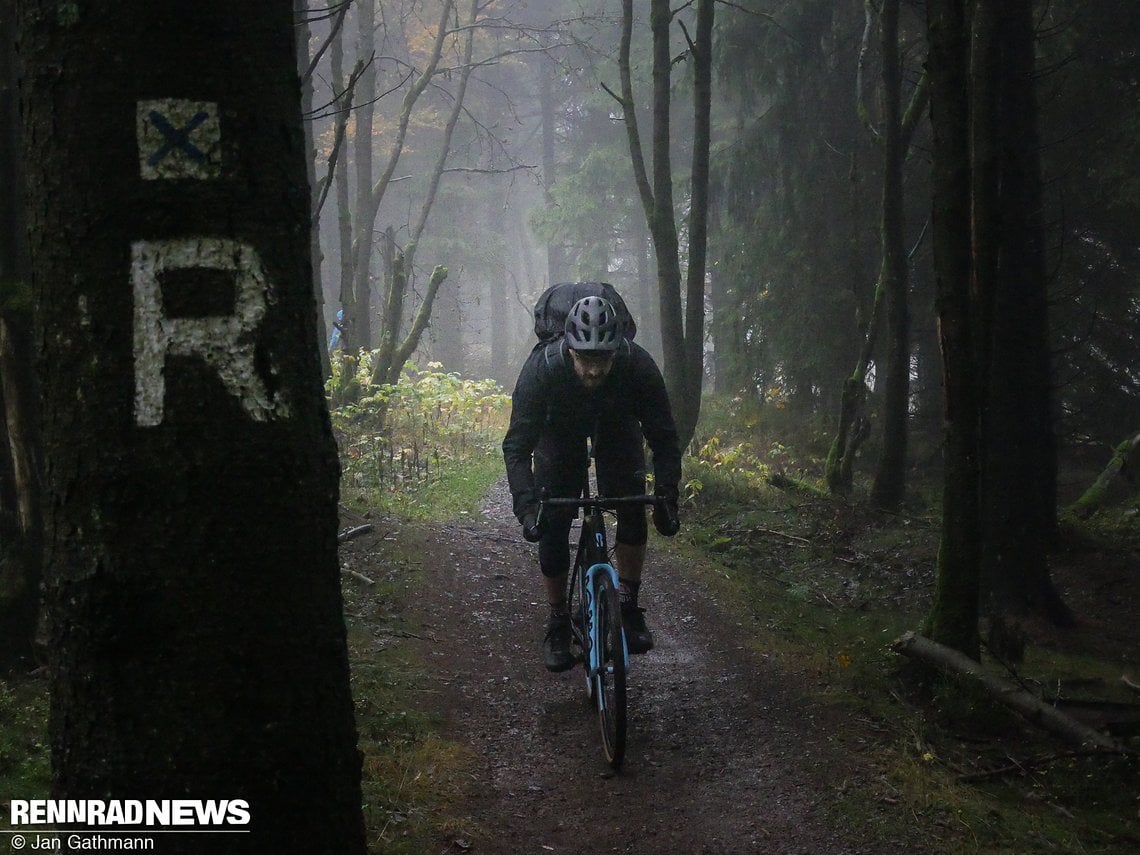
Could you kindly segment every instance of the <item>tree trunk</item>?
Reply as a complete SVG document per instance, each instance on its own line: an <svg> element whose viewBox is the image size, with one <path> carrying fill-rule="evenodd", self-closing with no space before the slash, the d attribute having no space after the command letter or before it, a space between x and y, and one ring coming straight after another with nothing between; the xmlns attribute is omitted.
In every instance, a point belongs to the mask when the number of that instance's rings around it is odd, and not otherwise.
<svg viewBox="0 0 1140 855"><path fill-rule="evenodd" d="M658 314L658 302L654 297L654 288L652 283L656 280L653 247L645 216L637 217L634 229L637 256L636 261L637 291L641 308L641 323L639 327L639 343L659 361L663 360L660 335L660 324Z"/></svg>
<svg viewBox="0 0 1140 855"><path fill-rule="evenodd" d="M870 496L871 503L877 507L894 510L900 506L904 495L909 406L910 349L907 268L903 190L904 136L901 109L901 60L898 33L899 0L887 0L883 6L881 21L884 121L883 151L884 157L881 236L882 258L881 280L886 302L887 337L886 358L882 374L884 393L882 412L882 448Z"/></svg>
<svg viewBox="0 0 1140 855"><path fill-rule="evenodd" d="M539 82L539 97L542 139L542 182L544 201L548 208L553 204L552 190L557 180L555 150L556 133L554 87L555 61L544 51L537 58ZM546 266L547 286L561 281L564 276L565 259L562 247L552 241L546 245Z"/></svg>
<svg viewBox="0 0 1140 855"><path fill-rule="evenodd" d="M714 0L698 0L695 42L690 47L694 78L693 87L694 130L691 161L688 236L688 261L686 275L684 375L686 400L678 424L684 446L691 439L699 418L704 369L706 268L708 233L711 129L712 71L712 37L715 9Z"/></svg>
<svg viewBox="0 0 1140 855"><path fill-rule="evenodd" d="M449 155L454 131L464 106L467 87L473 68L472 60L475 28L479 12L478 0L471 0L465 26L466 35L459 82L447 123L444 130L443 139L416 222L410 228L410 235L406 248L398 254L389 287L408 289L416 251L434 204ZM448 270L437 264L430 278L427 290L405 339L397 346L403 320L404 294L396 299L390 291L386 304L389 308L385 315L381 337L393 346L384 348L373 364L372 382L396 383L406 362L415 350L428 323L439 290L447 278ZM442 52L443 40L437 35L435 53L431 65L433 73ZM403 122L410 116L410 104L406 98ZM446 14L439 27L444 28L447 22ZM454 334L459 335L458 320ZM458 311L457 296L453 304ZM386 185L388 178L381 181Z"/></svg>
<svg viewBox="0 0 1140 855"><path fill-rule="evenodd" d="M672 14L668 0L651 0L650 20L653 42L653 80L652 181L646 170L632 91L630 56L633 17L632 0L623 0L622 31L619 61L622 84L621 98L634 173L652 238L656 257L664 374L682 446L689 444L699 418L703 377L705 262L707 231L709 160L709 126L711 91L711 34L714 18L714 0L697 0L697 36L690 50L694 65L694 113L695 119L688 249L689 260L683 312L679 240L674 210L670 145L671 52L669 40Z"/></svg>
<svg viewBox="0 0 1140 855"><path fill-rule="evenodd" d="M505 251L491 267L487 288L490 342L490 358L488 376L506 387L510 381L509 376L511 371L509 343L513 337L507 309L509 302L507 281L512 272L508 255ZM512 239L507 230L508 223L506 212L503 208L503 197L497 195L493 200L493 210L489 211L490 221L495 224L495 234L504 250L511 245ZM525 246L520 249L525 254Z"/></svg>
<svg viewBox="0 0 1140 855"><path fill-rule="evenodd" d="M43 553L41 446L36 402L37 390L33 367L32 312L26 311L5 311L0 317L0 377L6 446L0 453L5 458L4 477L8 483L4 492L6 500L0 511L4 516L3 549L0 556L0 671L30 662L35 657L36 631L40 612Z"/></svg>
<svg viewBox="0 0 1140 855"><path fill-rule="evenodd" d="M898 30L899 0L888 0L879 17L883 91L883 179L880 210L881 261L869 318L854 371L842 385L838 426L826 462L825 473L830 493L848 493L852 489L854 457L871 430L865 414L866 378L885 324L887 342L886 359L879 364L877 388L886 389L882 407L883 445L870 498L873 505L896 509L903 499L908 436L910 353L908 290L908 263L905 246L903 169L913 134L928 97L928 76L924 75L912 94L904 114L902 107L902 68ZM857 80L857 109L866 122L870 123L863 101L861 70ZM875 23L869 3L867 27L864 37L865 49Z"/></svg>
<svg viewBox="0 0 1140 855"><path fill-rule="evenodd" d="M1000 175L998 200L1001 252L994 255L995 283L990 343L987 445L983 468L986 546L984 552L983 583L992 607L998 610L1033 611L1062 624L1073 619L1052 583L1046 549L1056 533L1056 443L1053 429L1052 376L1047 309L1047 277L1041 209L1042 200L1034 74L1034 24L1032 0L1008 0L993 11L996 39L1001 51L994 70L995 170Z"/></svg>
<svg viewBox="0 0 1140 855"><path fill-rule="evenodd" d="M927 622L927 633L932 639L976 659L981 655L977 624L980 556L978 377L974 349L975 325L970 297L971 253L970 162L968 84L969 33L964 0L927 0L932 145L933 231L932 235L943 374L945 430L945 462L942 525L935 596Z"/></svg>
<svg viewBox="0 0 1140 855"><path fill-rule="evenodd" d="M15 16L11 3L0 6L0 186L6 190L0 198L0 394L4 417L0 451L2 485L0 489L0 673L32 661L40 599L42 535L40 454L33 359L28 262L23 211L24 196L20 152L21 141L14 34Z"/></svg>
<svg viewBox="0 0 1140 855"><path fill-rule="evenodd" d="M913 290L917 297L916 323L914 333L915 349L917 361L917 387L913 391L917 406L917 415L912 426L925 437L937 436L941 429L941 393L937 326L932 289L928 276L924 273L912 276ZM920 265L914 272L925 271L927 265Z"/></svg>
<svg viewBox="0 0 1140 855"><path fill-rule="evenodd" d="M357 56L365 61L355 87L354 130L354 165L356 177L353 224L352 282L350 301L344 304L343 335L345 353L353 355L373 347L372 314L372 264L375 211L373 204L373 126L377 93L376 63L370 60L375 50L375 0L358 0L355 4L357 19Z"/></svg>
<svg viewBox="0 0 1140 855"><path fill-rule="evenodd" d="M341 354L350 353L343 336L344 319L350 316L350 309L354 304L354 295L351 197L347 153L334 175L337 224L339 271L338 298L342 331L341 344ZM342 26L330 46L330 58L333 80L333 86L338 98L337 108L344 114L338 119L346 121L348 112L352 109L355 87L350 87L344 77L344 39L345 30Z"/></svg>
<svg viewBox="0 0 1140 855"><path fill-rule="evenodd" d="M241 799L249 803L250 833L227 836L228 853L365 853L360 782L337 561L337 462L313 337L309 209L291 4L274 0L182 4L127 1L89 15L40 0L20 4L30 231L41 332L47 485L52 716L53 795L64 798ZM203 845L196 835L167 835L164 852L197 853Z"/></svg>
<svg viewBox="0 0 1140 855"><path fill-rule="evenodd" d="M310 198L310 252L312 259L312 284L316 307L313 323L313 332L318 344L322 379L328 379L331 370L326 342L326 328L324 318L324 295L322 271L323 256L320 238L320 216L317 208L316 153L313 134L313 93L312 76L308 71L310 63L309 45L311 34L308 19L308 0L301 0L297 8L298 51L296 61L301 81L303 125L305 134L306 155L306 168Z"/></svg>

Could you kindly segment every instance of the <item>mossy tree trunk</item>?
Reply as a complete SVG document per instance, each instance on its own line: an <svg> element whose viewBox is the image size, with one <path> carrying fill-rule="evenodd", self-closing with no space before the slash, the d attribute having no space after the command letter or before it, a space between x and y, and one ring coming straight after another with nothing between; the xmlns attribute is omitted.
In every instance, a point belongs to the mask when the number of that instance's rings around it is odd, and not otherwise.
<svg viewBox="0 0 1140 855"><path fill-rule="evenodd" d="M1094 482L1069 509L1080 517L1088 517L1100 509L1123 501L1134 500L1140 506L1140 431L1117 446L1111 459Z"/></svg>
<svg viewBox="0 0 1140 855"><path fill-rule="evenodd" d="M879 373L884 394L882 409L883 442L870 500L879 507L894 508L901 502L905 486L910 360L908 289L908 264L905 243L903 168L913 135L928 98L928 77L922 76L903 111L902 74L898 0L887 0L878 17L882 60L882 124L883 178L880 213L881 266L874 292L872 309L854 371L843 384L837 430L830 449L825 470L829 490L834 493L848 493L852 486L854 459L871 426L864 413L867 392L865 382L870 363L879 347L880 332L886 331L886 356ZM859 91L859 112L866 114ZM874 19L868 16L868 35Z"/></svg>
<svg viewBox="0 0 1140 855"><path fill-rule="evenodd" d="M181 4L131 0L99 8L22 0L18 7L32 267L42 346L52 707L50 728L54 795L61 798L244 799L249 805L251 833L226 836L226 852L251 854L332 852L363 855L366 847L337 553L337 460L313 337L309 210L292 4L281 0ZM200 834L165 835L164 853L201 853Z"/></svg>

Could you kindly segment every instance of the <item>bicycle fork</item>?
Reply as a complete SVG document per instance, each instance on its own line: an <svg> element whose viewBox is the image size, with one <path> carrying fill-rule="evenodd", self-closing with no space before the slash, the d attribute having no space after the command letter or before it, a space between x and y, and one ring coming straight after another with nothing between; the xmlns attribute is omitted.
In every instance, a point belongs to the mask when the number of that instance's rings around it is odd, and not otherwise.
<svg viewBox="0 0 1140 855"><path fill-rule="evenodd" d="M585 577L586 581L584 598L586 623L584 634L589 643L588 674L589 679L594 680L605 665L603 661L604 639L602 635L605 629L600 626L597 618L598 610L595 594L596 589L595 582L598 573L609 573L616 591L619 584L617 570L610 563L599 563L591 566L586 572ZM629 659L628 648L623 626L621 632L622 649L621 654L628 670ZM604 699L599 698L599 705L604 704ZM620 620L620 614L613 619Z"/></svg>

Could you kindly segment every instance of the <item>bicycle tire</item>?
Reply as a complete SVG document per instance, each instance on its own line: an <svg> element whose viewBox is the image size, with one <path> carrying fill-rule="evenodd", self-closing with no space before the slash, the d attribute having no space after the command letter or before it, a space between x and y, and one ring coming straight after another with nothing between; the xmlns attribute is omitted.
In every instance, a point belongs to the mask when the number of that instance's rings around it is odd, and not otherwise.
<svg viewBox="0 0 1140 855"><path fill-rule="evenodd" d="M586 591L584 580L580 585L578 593L578 619L583 632L586 637L586 644L581 648L582 665L587 703L595 703L595 679L590 673L590 636L587 616L586 599L585 595ZM578 578L585 580L585 568L580 568Z"/></svg>
<svg viewBox="0 0 1140 855"><path fill-rule="evenodd" d="M597 705L604 752L609 763L615 769L619 767L624 756L627 726L626 691L626 657L622 631L619 594L609 573L596 573L595 592L598 622L595 639L600 646L601 666L595 678L594 692Z"/></svg>
<svg viewBox="0 0 1140 855"><path fill-rule="evenodd" d="M589 671L588 623L586 619L586 572L588 568L586 549L589 523L588 519L583 521L583 529L576 555L574 565L568 579L567 599L568 607L577 631L586 636L586 641L579 646L579 659L582 664L587 702L594 703L594 680Z"/></svg>

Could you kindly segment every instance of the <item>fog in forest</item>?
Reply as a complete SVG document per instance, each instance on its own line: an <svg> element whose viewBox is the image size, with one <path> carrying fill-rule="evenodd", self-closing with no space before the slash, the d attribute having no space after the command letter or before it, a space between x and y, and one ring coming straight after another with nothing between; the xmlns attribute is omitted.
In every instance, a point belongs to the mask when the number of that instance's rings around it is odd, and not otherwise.
<svg viewBox="0 0 1140 855"><path fill-rule="evenodd" d="M559 851L1135 851L1140 521L1140 59L1136 0L381 0L83 4L25 0L0 6L0 516L0 771L9 798L241 799L254 821L234 852ZM572 611L528 538L559 552L565 530L539 530L541 442L562 442L576 473L589 423L615 429L594 470L631 464L625 508L653 505L649 520L617 521L610 575L599 509L574 555L610 595L608 641L578 639L580 657L539 647L570 628ZM514 381L535 344L535 301L555 282L613 284L636 321L636 344L608 361L551 347L540 380ZM553 671L589 663L609 763L630 773L598 775L596 727ZM626 641L640 637L624 751ZM652 454L652 484L638 467L641 436ZM557 473L552 486L572 494L583 479ZM594 345L623 346L618 322ZM170 852L203 852L189 837Z"/></svg>
<svg viewBox="0 0 1140 855"><path fill-rule="evenodd" d="M638 322L640 343L661 354L656 258L632 164L620 80L621 4L598 2L503 2L487 4L360 0L352 4L309 8L308 95L315 156L313 177L319 208L323 320L327 331L346 305L349 347L375 347L386 325L386 285L392 270L385 234L410 263L400 333L407 332L436 264L448 268L415 358L472 377L491 377L508 386L532 341L530 313L536 297L552 281L605 280L617 286ZM859 3L787 3L776 15L759 3L720 7L714 40L705 313L706 386L783 399L806 415L832 415L867 328L880 269L884 150L887 121L910 121L901 155L902 194L898 238L906 254L910 290L912 410L937 423L940 400L930 214L931 132L922 88L926 22L921 4L902 3L897 22L900 79L893 112L884 91L881 38ZM1118 323L1136 320L1135 232L1126 225L1136 194L1111 179L1134 160L1135 111L1117 109L1135 96L1128 39L1118 28L1101 31L1112 10L1051 6L1039 24L1037 85L1053 342L1067 431L1079 441L1113 442L1130 430L1138 397L1133 338ZM682 269L686 264L693 129L694 7L681 6L670 29L671 83L670 150ZM630 53L632 92L646 171L653 173L652 42L645 4L634 4ZM357 321L366 293L361 263L367 249L370 317ZM1092 149L1103 167L1080 169L1079 155ZM1086 394L1094 385L1103 396L1094 406ZM868 382L883 375L872 358Z"/></svg>

